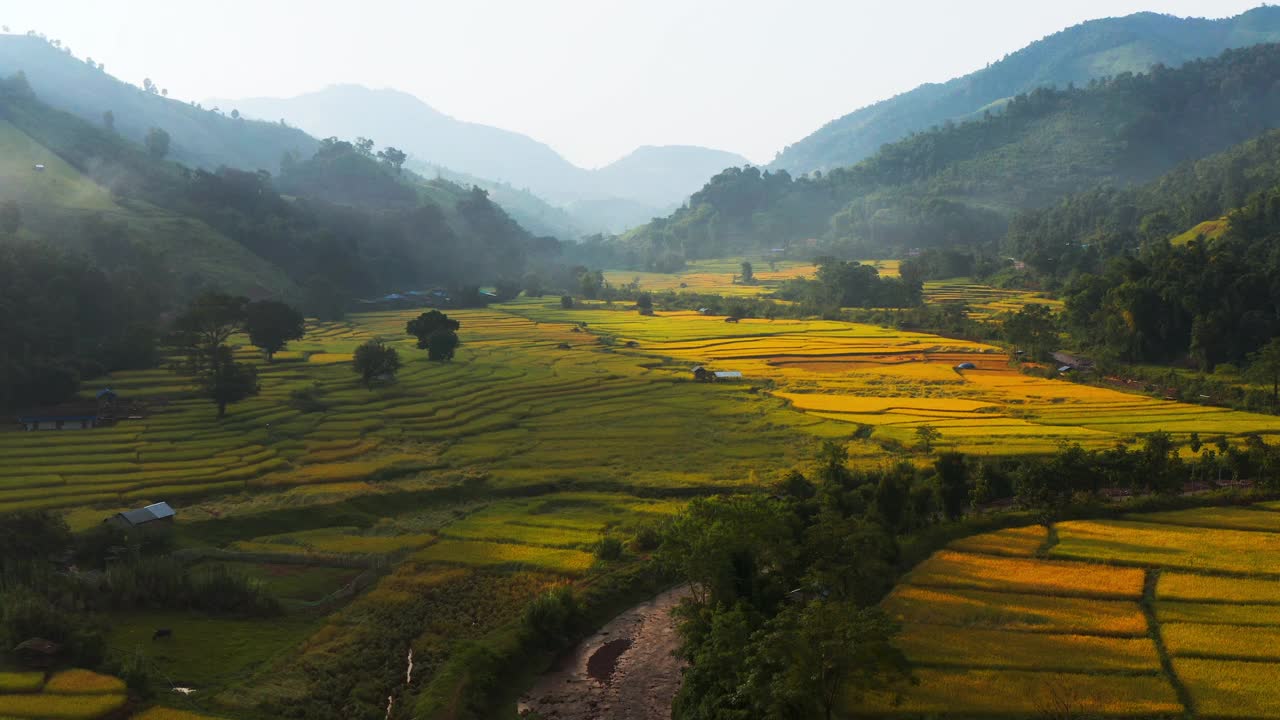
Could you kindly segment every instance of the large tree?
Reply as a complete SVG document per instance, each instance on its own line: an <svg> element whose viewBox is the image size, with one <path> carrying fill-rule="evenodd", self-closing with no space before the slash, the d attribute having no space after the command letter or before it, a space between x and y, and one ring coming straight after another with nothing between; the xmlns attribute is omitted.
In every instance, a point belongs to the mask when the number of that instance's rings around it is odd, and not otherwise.
<svg viewBox="0 0 1280 720"><path fill-rule="evenodd" d="M380 340L374 339L364 343L355 350L353 361L353 370L360 375L363 383L367 387L371 387L376 379L394 377L401 364L398 351Z"/></svg>
<svg viewBox="0 0 1280 720"><path fill-rule="evenodd" d="M304 332L305 320L299 311L285 303L277 301L267 300L249 303L246 307L244 326L252 344L263 350L270 364L275 353L285 348L288 341L302 339Z"/></svg>
<svg viewBox="0 0 1280 720"><path fill-rule="evenodd" d="M428 360L440 362L445 362L453 359L456 349L460 342L456 333L449 329L441 328L432 333L427 340Z"/></svg>
<svg viewBox="0 0 1280 720"><path fill-rule="evenodd" d="M219 420L225 416L227 405L258 395L260 389L255 369L248 364L236 362L232 351L229 347L219 346L212 355L207 369L202 378L204 394L217 405Z"/></svg>
<svg viewBox="0 0 1280 720"><path fill-rule="evenodd" d="M191 374L201 374L218 348L224 346L230 337L243 329L246 317L247 298L215 292L210 292L197 297L182 314L175 319L169 343L183 359L181 369Z"/></svg>
<svg viewBox="0 0 1280 720"><path fill-rule="evenodd" d="M426 350L429 346L429 338L439 330L457 331L460 327L460 322L437 310L433 310L423 313L406 324L406 333L417 337L417 348Z"/></svg>

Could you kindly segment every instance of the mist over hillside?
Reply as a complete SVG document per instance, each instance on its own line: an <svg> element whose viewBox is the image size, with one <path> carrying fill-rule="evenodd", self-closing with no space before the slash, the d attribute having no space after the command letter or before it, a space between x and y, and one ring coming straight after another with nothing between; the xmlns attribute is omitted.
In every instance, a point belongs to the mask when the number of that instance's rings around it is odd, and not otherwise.
<svg viewBox="0 0 1280 720"><path fill-rule="evenodd" d="M217 99L207 104L236 109L245 116L293 124L318 137L367 137L405 149L414 161L526 190L573 213L585 229L619 231L671 211L714 174L726 168L748 164L749 160L737 154L693 146L642 147L610 165L595 170L576 167L546 144L515 132L453 118L407 93L390 89L373 89L357 85L335 85L291 98Z"/></svg>

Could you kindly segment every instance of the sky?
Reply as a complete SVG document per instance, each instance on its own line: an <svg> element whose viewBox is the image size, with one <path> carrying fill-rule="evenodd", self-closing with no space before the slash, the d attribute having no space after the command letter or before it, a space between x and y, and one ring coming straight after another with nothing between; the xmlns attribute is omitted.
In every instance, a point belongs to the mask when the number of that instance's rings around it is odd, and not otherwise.
<svg viewBox="0 0 1280 720"><path fill-rule="evenodd" d="M600 167L642 145L697 144L735 152L765 164L779 151L837 117L926 82L941 82L978 69L1038 39L1088 19L1148 11L1199 17L1225 17L1259 5L1259 0L893 0L362 0L356 3L327 0L121 0L0 0L0 23L19 33L34 29L105 65L109 73L137 85L147 76L182 100L297 95L340 82L407 91L452 117L520 132L546 143L580 167Z"/></svg>

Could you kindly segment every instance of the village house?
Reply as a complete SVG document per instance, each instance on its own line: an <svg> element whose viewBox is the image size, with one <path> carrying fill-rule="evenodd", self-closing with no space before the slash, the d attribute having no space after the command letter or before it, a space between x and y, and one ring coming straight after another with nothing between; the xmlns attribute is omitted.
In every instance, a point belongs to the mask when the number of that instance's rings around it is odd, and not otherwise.
<svg viewBox="0 0 1280 720"><path fill-rule="evenodd" d="M114 422L118 395L109 388L98 391L95 400L66 403L60 405L26 410L19 413L17 419L26 431L49 430L78 430L89 429Z"/></svg>
<svg viewBox="0 0 1280 720"><path fill-rule="evenodd" d="M139 528L144 526L163 525L172 524L176 515L175 510L166 502L159 502L140 508L118 513L104 521L125 529Z"/></svg>

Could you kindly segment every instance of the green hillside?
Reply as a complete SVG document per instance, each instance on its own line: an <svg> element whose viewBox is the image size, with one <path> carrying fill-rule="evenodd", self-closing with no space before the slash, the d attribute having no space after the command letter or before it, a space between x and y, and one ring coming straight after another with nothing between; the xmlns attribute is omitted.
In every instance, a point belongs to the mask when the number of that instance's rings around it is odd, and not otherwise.
<svg viewBox="0 0 1280 720"><path fill-rule="evenodd" d="M794 178L787 173L733 168L715 177L680 210L629 233L619 245L620 256L646 268L656 268L689 259L744 254L764 248L792 246L811 257L814 249L865 257L929 246L990 245L1003 238L1010 218L1020 211L1047 206L1068 195L1101 185L1123 186L1152 180L1183 162L1210 155L1257 136L1280 122L1280 45L1261 45L1172 69L1161 69L1142 75L1127 74L1065 90L1040 89L1016 97L1001 110L974 121L948 125L887 146L859 164L814 177Z"/></svg>
<svg viewBox="0 0 1280 720"><path fill-rule="evenodd" d="M171 155L174 159L193 167L215 169L221 165L251 169L277 170L281 155L289 151L306 154L314 151L318 141L299 130L273 122L260 122L234 118L122 82L96 66L83 61L40 37L0 34L0 78L23 72L36 93L46 103L71 113L92 124L101 126L108 111L112 114L114 131L135 142L140 142L151 127L159 127L172 137Z"/></svg>
<svg viewBox="0 0 1280 720"><path fill-rule="evenodd" d="M998 108L1014 96L1047 86L1084 85L1095 79L1148 71L1154 65L1177 66L1197 58L1215 56L1228 49L1280 41L1280 8L1264 6L1231 18L1212 20L1145 13L1089 21L1044 38L976 72L942 83L928 84L838 118L782 151L769 168L799 174L851 165L875 154L880 147L949 121L961 121Z"/></svg>
<svg viewBox="0 0 1280 720"><path fill-rule="evenodd" d="M23 217L23 237L49 241L77 251L87 251L88 238L81 228L88 220L124 223L130 240L159 253L173 275L221 287L230 291L295 295L298 289L284 273L202 222L154 206L139 200L113 200L110 192L68 164L59 155L0 118L0 201L16 201ZM38 163L46 167L42 172L33 169Z"/></svg>

